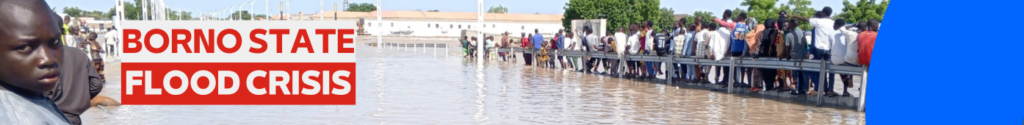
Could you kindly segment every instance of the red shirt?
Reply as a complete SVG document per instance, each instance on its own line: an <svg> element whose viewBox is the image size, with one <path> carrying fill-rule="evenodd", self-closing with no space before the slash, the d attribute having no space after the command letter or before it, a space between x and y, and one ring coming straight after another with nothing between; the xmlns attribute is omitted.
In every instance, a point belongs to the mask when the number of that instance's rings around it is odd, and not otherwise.
<svg viewBox="0 0 1024 125"><path fill-rule="evenodd" d="M523 37L521 41L521 45L522 43L521 47L526 48L524 47L528 47L528 45L532 45L529 40L528 37Z"/></svg>
<svg viewBox="0 0 1024 125"><path fill-rule="evenodd" d="M646 42L646 37L650 37L645 35L648 33L647 32L646 28L643 32L642 30L640 36L639 41L641 42L639 46L641 47L639 47L641 51L646 50L645 46L647 41Z"/></svg>
<svg viewBox="0 0 1024 125"><path fill-rule="evenodd" d="M557 42L557 41L559 38L556 34L552 40L551 38L551 44L549 44L551 47L551 49L558 49Z"/></svg>
<svg viewBox="0 0 1024 125"><path fill-rule="evenodd" d="M871 56L875 42L877 36L877 32L875 31L866 31L859 34L858 33L859 51L858 60L861 65L868 66L870 65L870 62Z"/></svg>

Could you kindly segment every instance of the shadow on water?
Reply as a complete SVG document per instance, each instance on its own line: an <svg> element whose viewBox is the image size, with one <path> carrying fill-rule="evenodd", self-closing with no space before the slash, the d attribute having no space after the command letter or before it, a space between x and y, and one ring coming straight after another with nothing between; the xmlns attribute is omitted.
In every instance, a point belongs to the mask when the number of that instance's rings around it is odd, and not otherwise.
<svg viewBox="0 0 1024 125"><path fill-rule="evenodd" d="M758 98L738 96L703 90L689 89L598 75L591 75L562 70L524 66L521 61L517 64L489 61L480 66L475 61L456 56L460 50L454 50L441 54L414 52L397 49L381 49L364 45L357 48L357 75L357 105L341 106L253 106L241 105L219 106L167 106L133 105L109 108L105 111L94 107L84 115L85 123L98 124L251 124L276 123L303 124L479 124L865 124L865 114L855 111L799 105ZM117 94L120 88L114 88L113 94Z"/></svg>

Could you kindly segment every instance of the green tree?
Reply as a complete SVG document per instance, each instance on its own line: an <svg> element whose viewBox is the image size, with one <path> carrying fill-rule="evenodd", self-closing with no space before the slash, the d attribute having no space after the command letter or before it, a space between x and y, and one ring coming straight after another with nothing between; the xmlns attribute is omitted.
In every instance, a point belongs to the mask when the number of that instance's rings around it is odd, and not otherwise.
<svg viewBox="0 0 1024 125"><path fill-rule="evenodd" d="M252 16L258 17L262 17L266 16L264 14L260 14L252 15L248 11L244 10L240 11L236 11L230 14L231 15L230 19L238 20L249 20L253 19ZM239 19L239 15L241 17L241 19ZM240 15L238 14L242 14Z"/></svg>
<svg viewBox="0 0 1024 125"><path fill-rule="evenodd" d="M877 5L875 0L859 0L856 4L852 4L847 0L843 0L844 7L841 12L837 17L842 18L847 21L845 22L852 23L866 21L871 19L875 19L881 21L884 16L886 10L889 2L889 0L884 0Z"/></svg>
<svg viewBox="0 0 1024 125"><path fill-rule="evenodd" d="M661 18L655 22L657 26L654 28L659 30L662 29L670 29L674 28L674 25L677 20L678 22L678 19L676 19L674 14L674 10L670 8L660 8Z"/></svg>
<svg viewBox="0 0 1024 125"><path fill-rule="evenodd" d="M105 12L101 11L90 11L82 10L76 7L64 7L63 10L64 13L72 17L93 17L97 19L110 19L114 12L112 11Z"/></svg>
<svg viewBox="0 0 1024 125"><path fill-rule="evenodd" d="M563 9L565 10L563 16L563 26L567 28L571 26L571 20L578 19L596 19L600 18L607 19L608 23L606 24L610 32L620 27L625 27L633 23L640 23L644 21L657 21L664 16L660 14L663 12L659 10L660 4L658 0L570 0ZM655 27L655 29L659 29L659 27Z"/></svg>
<svg viewBox="0 0 1024 125"><path fill-rule="evenodd" d="M739 17L740 14L744 12L745 12L747 11L738 7L737 8L731 9L732 13L732 17L734 21L738 21L736 20L734 19L738 17ZM749 18L749 15L748 16Z"/></svg>
<svg viewBox="0 0 1024 125"><path fill-rule="evenodd" d="M368 3L351 3L350 5L349 3L349 8L345 11L363 12L369 12L374 11L377 9L375 5Z"/></svg>
<svg viewBox="0 0 1024 125"><path fill-rule="evenodd" d="M131 3L127 2L124 2L124 15L126 20L139 20L143 19L142 14L142 1L140 0L135 0ZM152 12L153 11L149 11L148 12L151 16ZM116 8L112 8L111 13L114 9ZM152 8L152 6L149 7Z"/></svg>
<svg viewBox="0 0 1024 125"><path fill-rule="evenodd" d="M83 10L80 9L76 7L64 7L63 9L63 13L67 14L68 16L75 17L80 17L82 14Z"/></svg>
<svg viewBox="0 0 1024 125"><path fill-rule="evenodd" d="M758 22L763 24L766 19L771 18L777 18L778 14L781 9L777 8L775 5L777 4L778 0L744 0L741 4L741 6L746 6L748 11L748 17L752 17L758 21Z"/></svg>
<svg viewBox="0 0 1024 125"><path fill-rule="evenodd" d="M176 11L169 9L165 10L168 12L168 19L166 20L192 20L195 18L191 17L192 13L190 12L186 12Z"/></svg>
<svg viewBox="0 0 1024 125"><path fill-rule="evenodd" d="M809 7L811 5L811 1L807 0L789 0L789 2L782 9L788 12L789 15L797 15L810 18L817 11L813 8ZM799 25L799 27L803 30L808 30L812 28L810 25L804 22Z"/></svg>
<svg viewBox="0 0 1024 125"><path fill-rule="evenodd" d="M508 9L507 8L500 5L496 7L490 7L488 11L486 12L491 13L507 13L508 11Z"/></svg>
<svg viewBox="0 0 1024 125"><path fill-rule="evenodd" d="M698 22L703 22L707 23L712 22L714 18L718 18L715 16L714 17L714 13L707 11L695 11L691 16L687 17L686 16L687 22L687 24L690 25L694 24L699 21L695 21L696 17L701 17L702 19L702 20Z"/></svg>

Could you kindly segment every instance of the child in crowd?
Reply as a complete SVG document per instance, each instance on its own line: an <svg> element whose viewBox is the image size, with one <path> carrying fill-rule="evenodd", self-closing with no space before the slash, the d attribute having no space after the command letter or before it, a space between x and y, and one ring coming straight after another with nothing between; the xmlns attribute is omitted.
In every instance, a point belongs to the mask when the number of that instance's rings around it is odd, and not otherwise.
<svg viewBox="0 0 1024 125"><path fill-rule="evenodd" d="M551 48L547 47L554 42L543 42L542 40L542 46L540 50L539 55L537 55L538 59L538 61L541 67L547 67L552 68L549 66L553 66L553 63L550 62L549 55L549 49Z"/></svg>

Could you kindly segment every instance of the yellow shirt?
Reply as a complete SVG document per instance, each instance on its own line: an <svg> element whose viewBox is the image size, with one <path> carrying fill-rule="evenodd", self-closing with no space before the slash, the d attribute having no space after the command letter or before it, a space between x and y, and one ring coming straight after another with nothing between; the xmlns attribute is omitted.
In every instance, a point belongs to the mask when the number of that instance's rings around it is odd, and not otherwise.
<svg viewBox="0 0 1024 125"><path fill-rule="evenodd" d="M64 31L61 36L61 38L62 44L66 45L68 44L64 41L67 39L64 39L64 34L66 34L70 31L67 29L70 27L66 24L63 25Z"/></svg>

